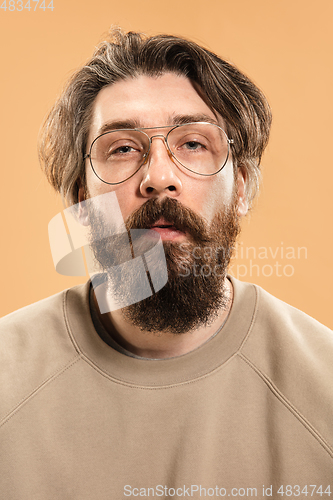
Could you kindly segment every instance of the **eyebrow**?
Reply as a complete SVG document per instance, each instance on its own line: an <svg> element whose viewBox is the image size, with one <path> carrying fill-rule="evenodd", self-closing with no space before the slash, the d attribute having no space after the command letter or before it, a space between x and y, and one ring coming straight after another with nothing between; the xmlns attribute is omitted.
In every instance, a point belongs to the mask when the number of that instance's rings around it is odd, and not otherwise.
<svg viewBox="0 0 333 500"><path fill-rule="evenodd" d="M129 129L140 128L139 125L140 125L138 121L129 119L130 120L123 120L109 121L102 125L98 131L98 135L101 135L105 133L113 130L122 129Z"/></svg>
<svg viewBox="0 0 333 500"><path fill-rule="evenodd" d="M174 115L172 118L172 124L174 125L190 123L195 122L205 122L212 123L216 125L219 125L217 120L205 114L199 113L195 114L181 115Z"/></svg>
<svg viewBox="0 0 333 500"><path fill-rule="evenodd" d="M183 124L195 122L206 122L215 124L219 125L218 121L207 115L200 113L195 114L186 114L172 115L168 122L171 122L167 125L161 125L161 127L170 127ZM126 120L121 120L109 121L103 124L100 128L98 132L98 136L113 130L126 129L139 129L160 128L158 127L144 127L140 126L140 120L128 119Z"/></svg>

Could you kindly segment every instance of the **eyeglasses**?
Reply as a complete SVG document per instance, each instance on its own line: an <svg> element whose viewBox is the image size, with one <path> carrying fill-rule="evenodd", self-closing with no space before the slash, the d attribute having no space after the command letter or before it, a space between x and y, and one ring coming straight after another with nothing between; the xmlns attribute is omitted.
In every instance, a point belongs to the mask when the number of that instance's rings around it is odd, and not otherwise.
<svg viewBox="0 0 333 500"><path fill-rule="evenodd" d="M228 138L224 130L217 125L206 122L196 122L176 125L170 129L167 135L159 134L149 137L145 130L150 130L170 128L169 126L146 128L125 129L113 130L100 135L91 144L89 152L83 159L89 158L91 166L96 176L105 183L113 185L122 183L131 177L147 162L150 151L152 141L155 137L163 139L170 157L175 163L196 174L203 176L211 176L220 172L227 163L230 153L230 145L234 141Z"/></svg>

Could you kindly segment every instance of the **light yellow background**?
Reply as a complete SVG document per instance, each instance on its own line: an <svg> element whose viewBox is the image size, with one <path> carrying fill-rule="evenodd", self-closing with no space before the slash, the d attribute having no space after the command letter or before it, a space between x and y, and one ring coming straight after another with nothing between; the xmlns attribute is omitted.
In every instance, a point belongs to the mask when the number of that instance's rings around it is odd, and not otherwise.
<svg viewBox="0 0 333 500"><path fill-rule="evenodd" d="M54 270L49 247L47 229L49 220L62 209L61 202L44 179L37 160L36 145L40 125L66 80L77 67L84 63L111 24L118 24L127 30L137 30L152 34L164 32L186 36L203 45L235 64L246 73L263 89L272 107L274 119L270 145L263 159L264 182L259 199L244 226L240 248L254 247L257 257L253 262L260 267L250 275L249 261L239 257L234 266L248 266L237 268L246 281L256 282L278 297L303 310L328 326L333 326L332 285L332 187L333 183L332 146L333 129L332 88L332 32L333 4L330 0L231 0L172 0L168 1L128 0L124 2L109 0L80 1L76 0L54 0L54 11L38 9L21 12L0 9L1 99L1 262L1 291L0 316L85 280L60 276ZM286 248L307 247L307 257L302 251L300 258L285 259ZM287 264L286 274L294 273L289 277L268 273L277 263L279 275ZM258 255L263 246L272 257L259 260Z"/></svg>

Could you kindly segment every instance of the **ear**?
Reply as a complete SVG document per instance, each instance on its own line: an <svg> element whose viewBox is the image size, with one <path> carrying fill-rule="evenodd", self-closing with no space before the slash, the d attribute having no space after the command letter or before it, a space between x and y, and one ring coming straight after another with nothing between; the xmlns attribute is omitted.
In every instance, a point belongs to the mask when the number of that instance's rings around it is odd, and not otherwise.
<svg viewBox="0 0 333 500"><path fill-rule="evenodd" d="M82 183L81 179L79 178L77 182L78 186L78 209L77 216L79 223L85 226L89 226L89 219L86 200L86 191L84 186Z"/></svg>
<svg viewBox="0 0 333 500"><path fill-rule="evenodd" d="M246 174L244 170L240 167L238 167L237 177L237 181L238 203L238 215L240 216L244 216L248 213L249 206L246 194Z"/></svg>

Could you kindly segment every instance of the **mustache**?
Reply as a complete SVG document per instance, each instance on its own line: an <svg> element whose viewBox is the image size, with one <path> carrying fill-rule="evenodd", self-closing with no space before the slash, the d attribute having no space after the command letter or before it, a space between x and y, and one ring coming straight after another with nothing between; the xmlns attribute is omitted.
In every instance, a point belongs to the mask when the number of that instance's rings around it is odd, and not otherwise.
<svg viewBox="0 0 333 500"><path fill-rule="evenodd" d="M169 222L173 226L180 231L188 233L193 239L199 243L206 243L210 241L211 237L207 229L208 224L203 218L177 200L166 196L163 200L152 198L134 212L126 219L125 224L127 230L136 229L148 229L156 222L162 218Z"/></svg>

